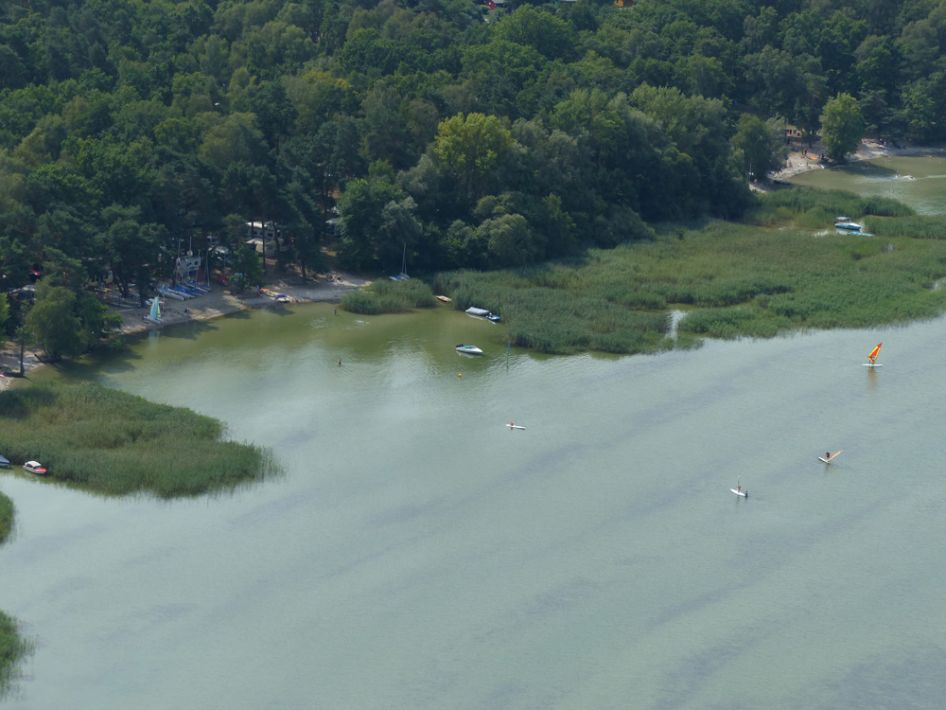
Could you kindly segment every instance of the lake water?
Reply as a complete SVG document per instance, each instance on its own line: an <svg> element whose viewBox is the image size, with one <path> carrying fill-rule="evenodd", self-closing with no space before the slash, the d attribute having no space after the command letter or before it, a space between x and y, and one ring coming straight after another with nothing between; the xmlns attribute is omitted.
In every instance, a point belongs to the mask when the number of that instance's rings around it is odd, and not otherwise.
<svg viewBox="0 0 946 710"><path fill-rule="evenodd" d="M541 358L505 349L504 328L442 308L406 316L358 317L316 305L248 314L153 335L100 367L70 373L223 419L233 438L268 446L283 468L282 476L229 493L173 502L142 496L108 499L12 472L0 474L0 486L18 508L15 536L0 549L0 607L17 618L36 647L12 693L0 700L2 709L319 709L940 708L945 687L946 488L942 440L946 387L941 374L946 318L897 328L805 334L772 340L709 343L699 350L654 356ZM795 181L900 198L926 214L944 212L946 160L925 158L884 160L800 176ZM458 342L475 342L487 351L483 358L461 357L452 348ZM867 350L882 339L881 369L863 368ZM828 468L816 456L840 447L845 453ZM739 482L751 492L747 501L728 492ZM528 429L509 431L511 418Z"/></svg>
<svg viewBox="0 0 946 710"><path fill-rule="evenodd" d="M0 486L17 504L17 535L0 549L0 607L20 620L36 647L4 709L246 708L406 709L563 708L940 708L946 679L946 545L946 478L943 474L945 318L900 328L806 334L766 341L713 342L698 350L653 356L540 358L504 349L503 328L448 310L366 319L314 305L250 314L152 336L92 374L111 386L222 418L235 438L271 447L284 470L282 476L227 494L167 502L144 496L106 499L11 472L0 477ZM476 342L487 354L475 360L452 351L456 342ZM863 368L868 349L882 339L881 369ZM837 447L846 451L830 468L815 457ZM739 482L751 492L747 501L728 492ZM511 418L528 429L507 430Z"/></svg>
<svg viewBox="0 0 946 710"><path fill-rule="evenodd" d="M866 162L855 162L843 167L811 171L791 178L791 183L824 189L839 189L863 195L875 195L896 199L910 206L920 214L942 214L946 209L946 157L941 153L924 155L882 158Z"/></svg>

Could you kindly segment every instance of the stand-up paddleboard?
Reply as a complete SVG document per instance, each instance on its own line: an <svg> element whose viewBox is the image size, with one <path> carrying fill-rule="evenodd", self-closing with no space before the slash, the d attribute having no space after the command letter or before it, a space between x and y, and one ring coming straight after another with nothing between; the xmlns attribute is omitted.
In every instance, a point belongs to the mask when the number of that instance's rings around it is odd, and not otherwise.
<svg viewBox="0 0 946 710"><path fill-rule="evenodd" d="M747 490L739 488L731 488L730 491L738 497L747 498L748 494Z"/></svg>
<svg viewBox="0 0 946 710"><path fill-rule="evenodd" d="M505 425L510 429L513 430L525 430L526 428L525 426L517 425L512 422L510 422Z"/></svg>
<svg viewBox="0 0 946 710"><path fill-rule="evenodd" d="M843 450L838 450L834 452L829 452L824 456L819 456L818 459L822 462L828 464L832 463L835 459L843 453Z"/></svg>

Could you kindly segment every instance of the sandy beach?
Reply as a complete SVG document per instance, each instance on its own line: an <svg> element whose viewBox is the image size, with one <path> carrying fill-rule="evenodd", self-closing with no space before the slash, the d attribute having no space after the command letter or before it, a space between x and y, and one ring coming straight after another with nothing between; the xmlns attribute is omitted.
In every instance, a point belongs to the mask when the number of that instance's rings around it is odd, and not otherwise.
<svg viewBox="0 0 946 710"><path fill-rule="evenodd" d="M874 139L863 139L855 152L847 156L847 162L855 162L875 159L885 157L936 154L943 154L946 150L941 147L917 146L892 146L885 142ZM795 145L787 156L785 166L780 170L769 175L770 179L777 181L786 180L796 175L813 170L818 170L833 166L829 163L823 162L819 159L824 150L820 143L815 143L812 148L804 149L798 149Z"/></svg>
<svg viewBox="0 0 946 710"><path fill-rule="evenodd" d="M274 294L284 294L291 303L318 302L338 302L346 292L369 284L369 280L340 272L334 271L304 280L298 277L275 278L268 281L260 291L250 289L238 294L218 285L213 285L209 293L182 301L162 297L160 301L161 311L161 323L153 323L145 319L149 312L148 308L136 308L109 306L110 310L121 318L121 334L132 335L192 321L209 320L244 310L269 306L276 303ZM0 350L0 373L6 371L19 372L19 350L15 343L7 342ZM28 371L42 364L38 353L27 348L24 357L24 369ZM0 390L9 387L17 378L0 375Z"/></svg>

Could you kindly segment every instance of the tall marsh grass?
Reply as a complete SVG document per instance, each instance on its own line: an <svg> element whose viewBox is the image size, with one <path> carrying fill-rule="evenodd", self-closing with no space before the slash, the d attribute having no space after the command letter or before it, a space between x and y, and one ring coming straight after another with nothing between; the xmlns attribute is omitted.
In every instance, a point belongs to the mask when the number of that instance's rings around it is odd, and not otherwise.
<svg viewBox="0 0 946 710"><path fill-rule="evenodd" d="M861 198L845 193L790 188L763 197L748 220L741 223L713 221L696 228L663 225L654 241L622 245L610 250L591 250L581 259L524 269L483 273L462 271L438 274L433 287L452 296L458 308L474 305L501 313L513 343L552 354L592 350L626 353L651 352L670 347L691 347L701 338L770 337L793 329L859 327L933 317L946 310L946 289L936 289L937 281L946 277L946 239L939 239L941 226L946 236L946 218L918 217L902 204L883 198ZM836 233L832 221L841 214L858 219L871 214L869 225L884 238ZM667 322L671 310L684 310L675 341L668 337Z"/></svg>
<svg viewBox="0 0 946 710"><path fill-rule="evenodd" d="M370 315L407 312L416 308L430 308L437 304L429 285L418 279L409 279L404 281L378 280L366 287L346 294L341 301L342 308L351 312Z"/></svg>
<svg viewBox="0 0 946 710"><path fill-rule="evenodd" d="M946 215L918 215L902 218L876 218L871 220L869 224L869 231L880 237L907 237L919 239L946 239Z"/></svg>
<svg viewBox="0 0 946 710"><path fill-rule="evenodd" d="M15 669L17 662L31 650L31 645L18 634L15 621L4 613L0 611L0 702L9 689L11 682L15 677Z"/></svg>
<svg viewBox="0 0 946 710"><path fill-rule="evenodd" d="M12 501L0 491L0 545L4 542L12 530L14 518L14 507Z"/></svg>
<svg viewBox="0 0 946 710"><path fill-rule="evenodd" d="M814 229L831 227L839 215L859 220L866 216L889 217L906 217L915 214L911 208L893 199L876 196L861 197L848 192L801 187L792 187L771 192L760 198L755 208L746 217L746 222L769 226L792 224L800 228Z"/></svg>
<svg viewBox="0 0 946 710"><path fill-rule="evenodd" d="M185 496L234 487L241 483L261 478L272 469L272 462L264 451L254 446L222 440L223 430L220 422L189 410L151 403L141 398L92 383L72 384L44 383L0 392L0 448L12 461L39 460L50 469L50 478L78 484L106 494L124 494L146 490L162 497Z"/></svg>

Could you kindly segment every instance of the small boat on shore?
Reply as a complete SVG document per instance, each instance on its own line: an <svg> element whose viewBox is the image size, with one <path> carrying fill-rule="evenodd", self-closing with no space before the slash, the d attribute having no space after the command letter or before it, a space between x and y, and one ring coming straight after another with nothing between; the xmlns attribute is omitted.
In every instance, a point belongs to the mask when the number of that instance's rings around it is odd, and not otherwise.
<svg viewBox="0 0 946 710"><path fill-rule="evenodd" d="M28 472L38 475L44 475L48 473L48 469L37 461L31 460L23 463L23 468Z"/></svg>
<svg viewBox="0 0 946 710"><path fill-rule="evenodd" d="M851 221L836 221L834 225L836 229L844 231L853 232L860 232L862 229L862 225L858 223Z"/></svg>
<svg viewBox="0 0 946 710"><path fill-rule="evenodd" d="M453 302L451 298L445 295L436 295L435 298L439 301L444 303L448 303Z"/></svg>
<svg viewBox="0 0 946 710"><path fill-rule="evenodd" d="M476 345L468 344L458 344L455 349L458 353L470 355L483 355L483 350Z"/></svg>
<svg viewBox="0 0 946 710"><path fill-rule="evenodd" d="M476 317L480 317L484 318L490 315L490 310L472 306L465 310L466 314Z"/></svg>
<svg viewBox="0 0 946 710"><path fill-rule="evenodd" d="M6 468L10 467L11 463L7 458L2 455L0 455L0 468Z"/></svg>

